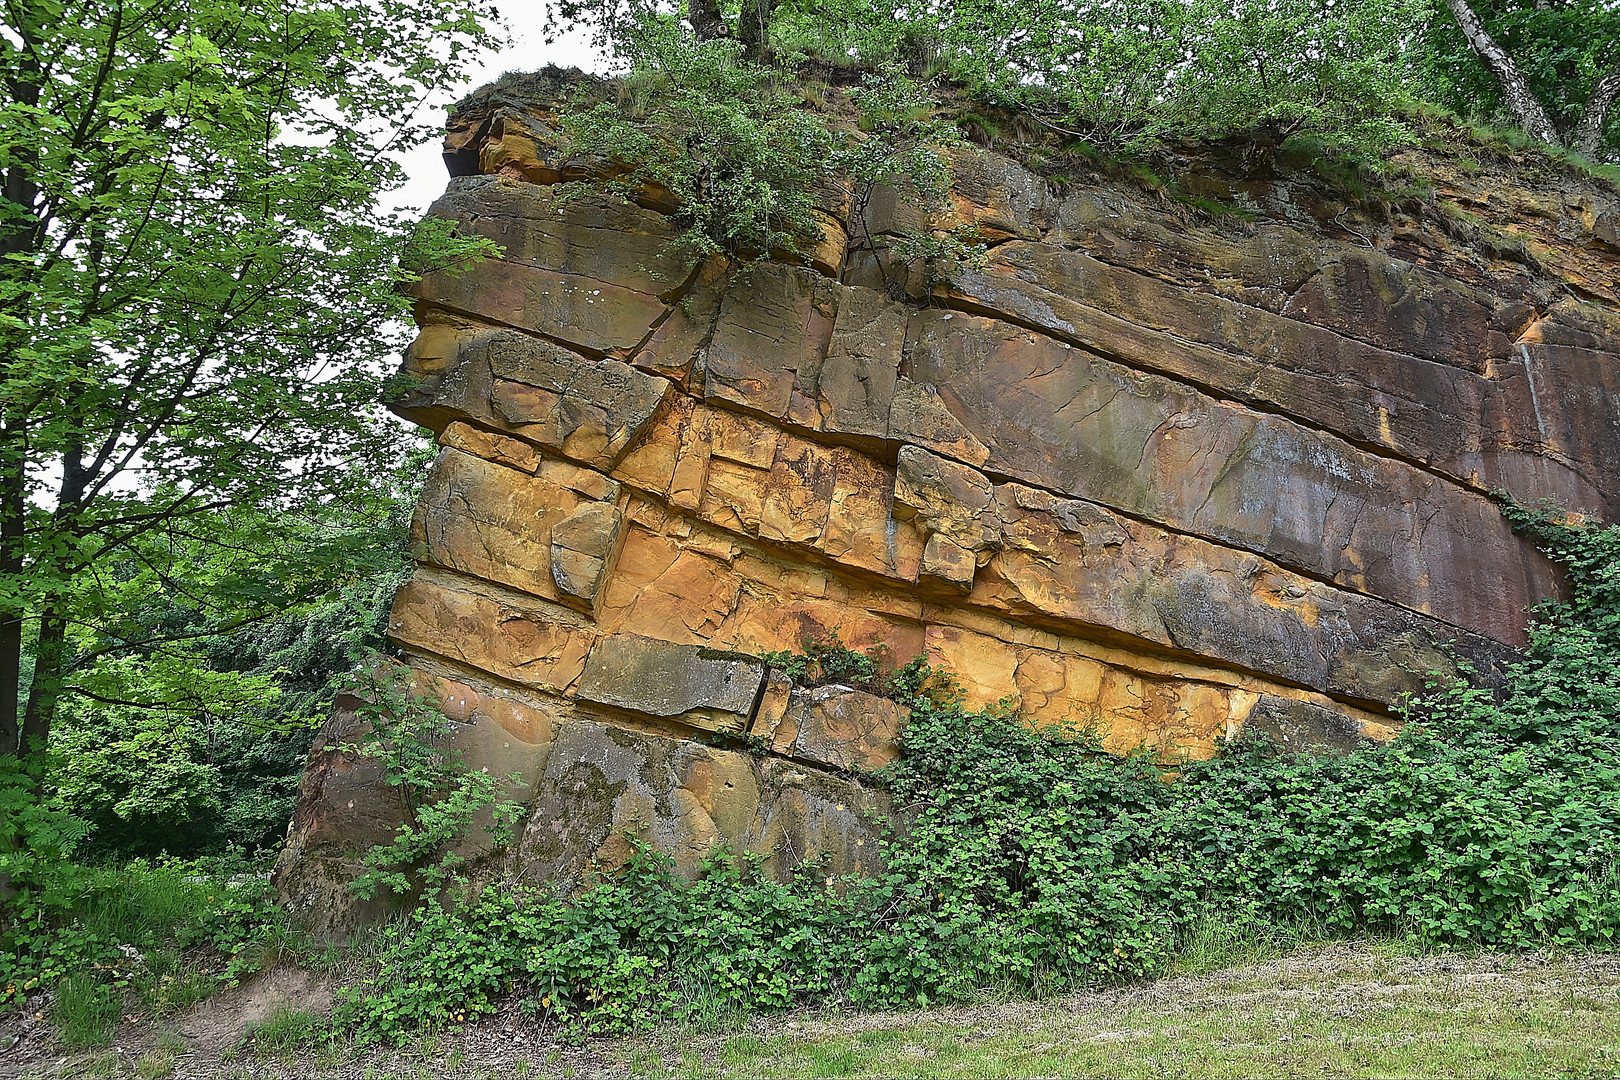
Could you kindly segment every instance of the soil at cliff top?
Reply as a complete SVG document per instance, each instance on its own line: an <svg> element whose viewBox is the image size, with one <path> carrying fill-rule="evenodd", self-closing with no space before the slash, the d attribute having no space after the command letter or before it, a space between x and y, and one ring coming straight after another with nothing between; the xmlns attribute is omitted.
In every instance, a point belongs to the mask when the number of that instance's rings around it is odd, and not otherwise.
<svg viewBox="0 0 1620 1080"><path fill-rule="evenodd" d="M526 1020L505 1016L398 1048L360 1052L322 1038L278 1053L255 1047L249 1034L282 1010L325 1010L331 1002L330 988L301 970L283 970L208 1000L194 1012L154 1028L125 1028L108 1051L64 1056L36 1043L0 1056L0 1076L372 1077L689 1076L1515 1076L1614 1076L1620 1069L1620 956L1605 954L1411 957L1386 944L1311 947L1276 960L1107 991L1030 1002L998 1000L904 1014L806 1012L573 1046L548 1038Z"/></svg>

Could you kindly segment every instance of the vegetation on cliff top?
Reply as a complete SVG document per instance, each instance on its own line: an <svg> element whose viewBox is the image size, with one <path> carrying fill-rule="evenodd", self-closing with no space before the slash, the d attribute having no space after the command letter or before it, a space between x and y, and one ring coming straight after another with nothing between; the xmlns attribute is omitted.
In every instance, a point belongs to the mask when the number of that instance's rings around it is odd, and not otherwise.
<svg viewBox="0 0 1620 1080"><path fill-rule="evenodd" d="M646 0L552 0L550 10L557 26L585 26L630 69L647 69L646 42L677 26L700 45L719 45L743 63L807 76L901 68L914 77L951 83L976 102L1017 111L1048 128L1108 150L1169 136L1213 139L1235 133L1280 139L1302 131L1372 152L1408 135L1402 116L1417 101L1433 102L1475 119L1520 125L1534 138L1598 160L1620 148L1610 112L1620 85L1620 13L1601 0L1448 0L1448 6L1417 0L1380 4L1351 0L1217 3L1212 0L1045 0L1023 4L960 0L915 4L846 0L812 4L788 0L697 1L679 6Z"/></svg>
<svg viewBox="0 0 1620 1080"><path fill-rule="evenodd" d="M541 108L555 129L543 136L548 157L628 196L671 203L691 252L744 258L798 251L821 235L811 210L829 175L842 177L855 195L879 181L899 189L925 212L943 205L941 149L968 141L997 146L1061 188L1073 178L1112 172L1216 214L1246 213L1178 190L1174 172L1188 148L1225 140L1242 143L1248 157L1292 171L1305 164L1333 191L1417 190L1424 177L1399 178L1386 160L1412 143L1463 148L1463 157L1519 155L1536 145L1512 125L1527 124L1524 101L1551 119L1535 130L1559 168L1603 175L1620 148L1620 126L1610 122L1611 90L1620 90L1620 25L1607 7L1557 4L1481 6L1472 41L1452 13L1423 0L1394 3L1238 3L1102 0L1024 5L965 2L894 7L856 0L814 5L755 0L736 6L561 0L552 7L560 25L586 25L620 66L617 82L510 76L461 103L472 113L502 101ZM904 239L893 260L943 274L974 256L973 235L924 230Z"/></svg>

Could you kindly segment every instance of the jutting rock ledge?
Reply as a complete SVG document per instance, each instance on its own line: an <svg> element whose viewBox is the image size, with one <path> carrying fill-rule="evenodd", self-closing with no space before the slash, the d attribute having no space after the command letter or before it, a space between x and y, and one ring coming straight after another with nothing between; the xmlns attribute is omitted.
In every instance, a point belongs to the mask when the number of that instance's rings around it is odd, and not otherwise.
<svg viewBox="0 0 1620 1080"><path fill-rule="evenodd" d="M1524 642L1525 608L1563 588L1555 569L1507 527L1487 493L1499 489L1614 520L1620 509L1620 198L1586 181L1469 178L1417 150L1445 205L1465 209L1498 243L1461 242L1428 215L1395 214L1373 245L1333 223L1346 208L1305 174L1224 164L1219 147L1187 163L1190 181L1254 217L1199 222L1178 206L1103 179L1064 192L994 152L953 151L953 207L937 225L974 224L990 245L988 267L929 288L886 261L885 243L916 223L905 204L875 199L860 223L832 183L818 213L826 231L804 260L729 270L672 256L673 226L657 211L601 195L561 199L542 93L529 105L491 92L455 116L445 151L454 178L432 212L501 243L505 257L421 283L405 373L419 381L396 410L435 432L440 449L414 518L417 571L395 600L389 632L456 725L454 740L474 767L518 776L526 813L510 856L528 879L575 888L589 869L623 859L632 828L690 869L718 842L767 855L777 875L820 857L837 873L876 867L884 794L858 777L892 759L905 710L849 688L794 689L760 657L833 632L855 650L883 644L898 661L919 653L957 673L974 705L1012 698L1031 723L1094 724L1111 750L1150 744L1167 760L1213 753L1218 739L1258 728L1298 750L1389 736L1400 697L1465 660L1487 677ZM344 890L366 848L389 838L399 812L365 764L337 750L357 722L343 701L311 755L277 882L317 925L339 934L368 914Z"/></svg>

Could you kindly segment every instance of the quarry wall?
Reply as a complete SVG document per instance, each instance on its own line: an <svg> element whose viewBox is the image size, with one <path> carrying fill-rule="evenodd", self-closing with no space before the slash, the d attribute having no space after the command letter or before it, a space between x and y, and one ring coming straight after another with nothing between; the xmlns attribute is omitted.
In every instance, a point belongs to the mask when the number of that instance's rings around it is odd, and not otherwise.
<svg viewBox="0 0 1620 1080"><path fill-rule="evenodd" d="M975 706L1008 699L1031 723L1093 726L1117 752L1149 744L1168 765L1247 731L1265 731L1291 749L1330 749L1392 734L1401 697L1466 661L1488 680L1525 640L1525 608L1562 590L1557 571L1508 528L1488 494L1495 489L1615 520L1620 511L1620 198L1586 180L1475 174L1414 150L1435 185L1425 208L1392 208L1374 234L1317 180L1215 150L1187 163L1187 187L1242 210L1212 216L1121 181L1050 182L993 150L952 150L951 207L929 223L895 197L856 207L836 182L824 185L820 237L804 258L735 266L681 259L662 208L560 188L544 108L491 100L460 112L447 139L450 186L431 212L502 244L504 256L420 283L401 414L433 431L439 448L412 526L418 569L394 602L389 635L456 725L453 740L474 766L520 779L511 792L527 806L511 857L529 879L569 886L627 856L629 828L691 868L718 842L767 855L776 874L821 857L835 873L875 868L887 799L863 774L894 758L904 709L849 687L793 688L761 658L820 635L949 667ZM348 700L316 743L278 876L284 894L333 928L362 915L341 887L398 818L372 767L337 749L358 723ZM888 258L887 243L908 229L972 224L989 245L987 265L937 280Z"/></svg>

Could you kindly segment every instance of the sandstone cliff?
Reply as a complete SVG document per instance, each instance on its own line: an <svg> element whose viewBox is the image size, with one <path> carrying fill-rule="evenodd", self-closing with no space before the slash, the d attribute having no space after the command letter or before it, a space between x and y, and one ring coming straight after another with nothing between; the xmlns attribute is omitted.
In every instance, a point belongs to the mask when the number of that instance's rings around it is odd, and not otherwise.
<svg viewBox="0 0 1620 1080"><path fill-rule="evenodd" d="M759 658L831 631L856 650L882 644L899 661L920 653L958 673L973 703L1012 699L1032 723L1095 724L1113 750L1151 744L1169 762L1256 727L1298 748L1390 734L1400 697L1465 660L1486 676L1524 640L1525 607L1561 589L1557 573L1506 526L1487 494L1494 488L1614 519L1620 511L1620 198L1595 184L1505 161L1486 170L1411 151L1434 191L1374 222L1313 175L1218 147L1186 158L1184 185L1244 211L1213 217L1104 177L1056 185L994 151L953 152L953 210L934 226L973 223L990 245L989 266L934 285L885 260L884 239L920 224L906 204L876 199L859 222L833 182L820 208L826 231L807 259L733 268L680 261L658 204L559 196L544 107L486 96L454 120L445 153L455 178L432 212L501 243L505 258L422 282L405 372L420 381L397 410L435 432L440 450L414 519L419 568L395 601L390 633L443 703L474 766L520 775L527 808L514 856L532 878L575 884L590 865L621 859L632 826L689 867L718 841L769 854L778 874L820 855L838 872L874 866L882 793L857 778L891 758L903 711L847 688L794 691ZM389 830L374 776L333 750L353 716L341 709L312 757L279 880L287 894L342 924L341 888L359 851ZM725 749L746 734L764 751Z"/></svg>

